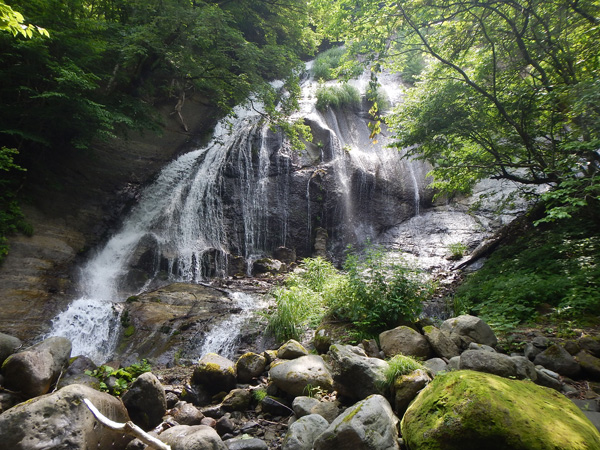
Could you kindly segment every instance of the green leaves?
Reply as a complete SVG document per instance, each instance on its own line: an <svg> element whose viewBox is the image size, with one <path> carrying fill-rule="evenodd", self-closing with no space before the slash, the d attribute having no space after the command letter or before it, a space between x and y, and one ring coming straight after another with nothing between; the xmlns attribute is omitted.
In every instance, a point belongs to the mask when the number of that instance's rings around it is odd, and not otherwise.
<svg viewBox="0 0 600 450"><path fill-rule="evenodd" d="M413 88L407 90L406 100L389 118L399 148L409 148L407 155L424 159L433 164L434 187L448 191L468 191L473 184L484 177L503 178L526 184L555 186L573 175L588 177L600 172L600 160L597 155L600 126L598 83L600 76L600 29L596 18L600 16L600 5L593 2L581 3L568 0L488 0L484 1L456 0L363 1L359 3L341 0L332 5L323 0L316 2L331 13L321 16L330 39L343 39L352 55L366 61L376 61L389 69L404 73Z"/></svg>
<svg viewBox="0 0 600 450"><path fill-rule="evenodd" d="M24 24L24 16L19 12L14 10L8 5L1 1L0 2L0 31L6 31L10 33L15 37L19 34L27 38L31 38L38 33L43 36L49 37L49 33L46 29L30 24Z"/></svg>

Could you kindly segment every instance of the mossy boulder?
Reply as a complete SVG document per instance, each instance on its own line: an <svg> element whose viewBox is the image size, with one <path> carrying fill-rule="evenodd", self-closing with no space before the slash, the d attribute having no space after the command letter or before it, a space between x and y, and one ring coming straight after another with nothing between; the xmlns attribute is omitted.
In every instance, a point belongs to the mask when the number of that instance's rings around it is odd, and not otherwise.
<svg viewBox="0 0 600 450"><path fill-rule="evenodd" d="M550 449L575 450L600 449L600 434L578 408L567 398L555 391L538 386L528 381L511 380L490 374L471 371L457 371L437 376L417 397L407 410L401 422L402 435L410 450L478 450L484 448L488 450L545 450Z"/></svg>
<svg viewBox="0 0 600 450"><path fill-rule="evenodd" d="M235 363L214 353L208 353L202 357L198 364L195 368L191 379L192 384L201 386L209 392L214 394L223 391L228 392L236 386L236 375Z"/></svg>

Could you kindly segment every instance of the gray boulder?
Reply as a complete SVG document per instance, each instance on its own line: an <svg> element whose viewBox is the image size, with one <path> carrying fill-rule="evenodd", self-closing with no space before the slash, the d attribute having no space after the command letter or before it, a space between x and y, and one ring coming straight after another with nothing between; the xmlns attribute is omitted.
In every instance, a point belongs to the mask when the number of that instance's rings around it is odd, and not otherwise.
<svg viewBox="0 0 600 450"><path fill-rule="evenodd" d="M541 366L536 366L536 384L553 389L558 391L562 390L563 385L558 374L552 371Z"/></svg>
<svg viewBox="0 0 600 450"><path fill-rule="evenodd" d="M237 411L244 411L248 409L252 399L252 395L249 389L232 389L226 396L223 400L221 404L221 408L226 412Z"/></svg>
<svg viewBox="0 0 600 450"><path fill-rule="evenodd" d="M459 355L460 353L459 349L456 345L444 332L433 326L424 326L423 331L424 335L436 355L448 359Z"/></svg>
<svg viewBox="0 0 600 450"><path fill-rule="evenodd" d="M21 347L22 343L18 338L8 335L9 334L0 333L0 367L7 357L14 353Z"/></svg>
<svg viewBox="0 0 600 450"><path fill-rule="evenodd" d="M461 316L445 320L440 327L441 331L446 332L459 348L466 349L471 342L483 344L493 347L497 345L497 339L492 329L484 321L477 317L469 315L461 315Z"/></svg>
<svg viewBox="0 0 600 450"><path fill-rule="evenodd" d="M524 356L512 356L511 358L515 364L517 378L522 379L528 379L534 382L537 380L537 373L534 365L529 359Z"/></svg>
<svg viewBox="0 0 600 450"><path fill-rule="evenodd" d="M210 450L227 450L227 447L214 429L208 426L204 425L186 426L188 425L178 425L162 432L159 437L162 441L171 446L171 450L191 450L195 449Z"/></svg>
<svg viewBox="0 0 600 450"><path fill-rule="evenodd" d="M394 383L394 411L400 418L404 414L410 403L418 394L431 380L428 374L423 370L419 369L414 371L409 374L398 377Z"/></svg>
<svg viewBox="0 0 600 450"><path fill-rule="evenodd" d="M321 416L316 414L311 414L302 417L293 423L289 428L282 445L282 450L311 450L315 441L329 426L329 422Z"/></svg>
<svg viewBox="0 0 600 450"><path fill-rule="evenodd" d="M580 348L585 350L593 356L600 358L600 338L596 336L583 336L577 341Z"/></svg>
<svg viewBox="0 0 600 450"><path fill-rule="evenodd" d="M286 247L280 246L273 251L273 256L276 260L280 261L288 266L296 261L296 250L292 249Z"/></svg>
<svg viewBox="0 0 600 450"><path fill-rule="evenodd" d="M379 337L382 350L387 358L400 354L417 357L429 358L431 354L431 347L427 339L418 332L411 328L404 326L400 326L396 328L382 332Z"/></svg>
<svg viewBox="0 0 600 450"><path fill-rule="evenodd" d="M214 353L209 353L203 356L194 370L191 380L192 384L200 385L204 389L211 393L215 394L221 392L228 392L236 386L236 375L235 364L228 359Z"/></svg>
<svg viewBox="0 0 600 450"><path fill-rule="evenodd" d="M252 352L248 352L241 356L236 363L236 370L238 381L241 383L249 383L252 379L261 375L265 369L267 362L266 358L263 356Z"/></svg>
<svg viewBox="0 0 600 450"><path fill-rule="evenodd" d="M581 369L580 366L574 358L561 345L553 344L535 357L534 364L539 365L565 376L572 377L578 375Z"/></svg>
<svg viewBox="0 0 600 450"><path fill-rule="evenodd" d="M434 375L436 375L441 372L449 370L448 365L443 359L439 358L433 358L425 361L423 364L428 370L428 371Z"/></svg>
<svg viewBox="0 0 600 450"><path fill-rule="evenodd" d="M315 398L303 396L300 396L295 398L292 404L292 408L295 415L299 418L312 414L316 414L321 416L326 419L329 424L339 415L339 407L337 402L324 401L320 401Z"/></svg>
<svg viewBox="0 0 600 450"><path fill-rule="evenodd" d="M70 385L52 394L44 395L17 405L0 415L0 440L2 448L13 450L68 449L88 449L107 450L124 449L131 438L100 425L81 399L88 398L100 412L111 420L121 423L127 422L129 418L126 410L120 400L108 394L80 385Z"/></svg>
<svg viewBox="0 0 600 450"><path fill-rule="evenodd" d="M153 428L160 423L166 412L167 407L165 391L162 385L155 375L150 372L146 372L139 376L132 384L128 391L123 395L122 400L126 407L133 422L145 430Z"/></svg>
<svg viewBox="0 0 600 450"><path fill-rule="evenodd" d="M492 347L488 345L472 342L468 345L468 350L478 350L490 352L496 352L496 350Z"/></svg>
<svg viewBox="0 0 600 450"><path fill-rule="evenodd" d="M300 418L310 414L312 409L321 402L314 397L302 396L297 396L293 401L292 408L296 417Z"/></svg>
<svg viewBox="0 0 600 450"><path fill-rule="evenodd" d="M372 394L384 394L385 370L390 366L386 361L376 358L371 358L366 355L363 350L358 347L334 344L330 348L328 353L331 372L334 382L334 388L338 393L351 399L361 400Z"/></svg>
<svg viewBox="0 0 600 450"><path fill-rule="evenodd" d="M460 364L460 356L456 356L456 357L451 358L448 363L448 370L450 371L455 370L459 370Z"/></svg>
<svg viewBox="0 0 600 450"><path fill-rule="evenodd" d="M332 390L333 381L332 376L325 364L322 357L317 355L307 355L294 359L285 361L276 365L270 369L269 374L271 379L276 386L283 391L293 396L297 396L307 394L307 387L320 388L326 391Z"/></svg>
<svg viewBox="0 0 600 450"><path fill-rule="evenodd" d="M308 352L304 346L295 340L289 340L280 347L277 352L277 357L281 359L293 359L298 358L302 356L308 355Z"/></svg>
<svg viewBox="0 0 600 450"><path fill-rule="evenodd" d="M580 365L583 372L587 377L593 380L600 380L600 359L590 354L588 351L582 350L576 355L576 359Z"/></svg>
<svg viewBox="0 0 600 450"><path fill-rule="evenodd" d="M30 398L45 394L56 381L63 370L68 364L71 352L71 343L68 339L60 337L51 337L27 349L9 356L2 365L2 373L6 387L13 391L20 392L23 396Z"/></svg>
<svg viewBox="0 0 600 450"><path fill-rule="evenodd" d="M265 274L276 274L287 271L287 266L280 261L275 259L267 258L262 258L262 259L255 261L252 267L252 275L257 276Z"/></svg>
<svg viewBox="0 0 600 450"><path fill-rule="evenodd" d="M177 423L181 425L199 425L204 417L200 410L190 403L182 401L180 401L170 410L170 414Z"/></svg>
<svg viewBox="0 0 600 450"><path fill-rule="evenodd" d="M398 419L394 414L388 401L382 395L372 395L350 407L335 420L316 440L314 444L314 450L337 450L342 449L365 450L399 450L397 427Z"/></svg>
<svg viewBox="0 0 600 450"><path fill-rule="evenodd" d="M479 350L467 350L460 355L459 370L473 370L479 372L489 373L505 377L517 377L517 369L515 363L511 357L507 355L498 353Z"/></svg>

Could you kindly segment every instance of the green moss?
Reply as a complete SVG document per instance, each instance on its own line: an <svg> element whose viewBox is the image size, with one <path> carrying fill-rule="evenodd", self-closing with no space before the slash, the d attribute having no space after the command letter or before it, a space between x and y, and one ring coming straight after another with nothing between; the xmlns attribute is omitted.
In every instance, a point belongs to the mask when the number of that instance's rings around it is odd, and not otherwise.
<svg viewBox="0 0 600 450"><path fill-rule="evenodd" d="M411 405L402 419L402 435L410 448L422 450L478 450L482 448L489 450L543 450L547 449L576 450L590 450L600 448L600 435L596 429L570 400L553 390L537 386L530 382L512 380L489 374L469 371L458 371L437 376L429 386L423 390Z"/></svg>
<svg viewBox="0 0 600 450"><path fill-rule="evenodd" d="M133 325L129 325L124 331L124 337L127 338L128 338L134 335L135 333L135 326Z"/></svg>
<svg viewBox="0 0 600 450"><path fill-rule="evenodd" d="M433 331L434 327L430 325L423 327L423 332L426 333L431 333Z"/></svg>

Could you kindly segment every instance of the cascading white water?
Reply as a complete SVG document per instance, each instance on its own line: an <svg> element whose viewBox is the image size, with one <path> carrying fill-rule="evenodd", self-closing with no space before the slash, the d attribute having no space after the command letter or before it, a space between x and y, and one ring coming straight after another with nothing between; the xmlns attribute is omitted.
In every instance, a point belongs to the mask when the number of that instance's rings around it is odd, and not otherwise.
<svg viewBox="0 0 600 450"><path fill-rule="evenodd" d="M210 145L183 155L165 167L154 182L143 191L139 204L134 208L121 227L81 270L80 279L81 297L73 302L66 311L54 318L50 335L67 337L73 342L73 355L84 354L101 363L108 358L114 349L119 333L119 303L139 290L128 285L127 276L132 257L143 242L152 242L157 259L165 260L169 279L176 281L196 281L206 275L202 266L205 253L217 250L215 275L223 276L225 268L224 257L228 252L228 244L224 229L223 207L221 191L224 166L232 148L245 149L238 153L242 196L246 257L250 258L259 253L264 242L260 238L267 233L263 218L260 213L264 205L258 201L266 195L263 187L268 181L268 157L265 146L261 146L258 177L252 173L252 148L247 148L262 116L248 109L238 108L232 125L224 120L217 127Z"/></svg>
<svg viewBox="0 0 600 450"><path fill-rule="evenodd" d="M239 336L236 332L252 315L257 310L267 306L265 302L257 301L256 297L246 293L240 292L233 292L231 297L241 309L239 313L231 315L226 319L212 327L208 335L201 346L198 351L198 355L204 355L208 353L216 353L227 358L233 357L238 344Z"/></svg>

